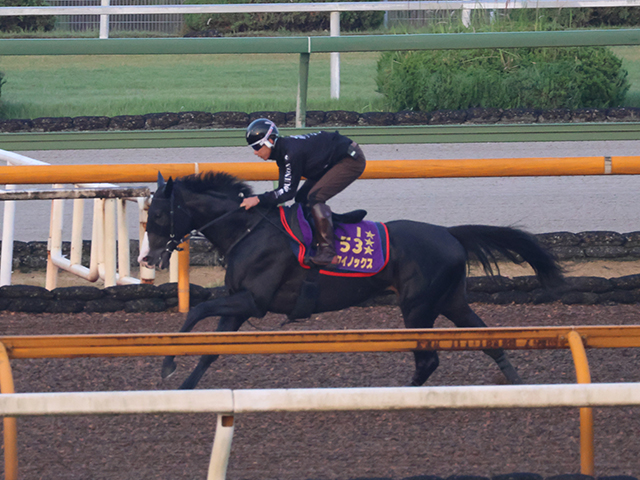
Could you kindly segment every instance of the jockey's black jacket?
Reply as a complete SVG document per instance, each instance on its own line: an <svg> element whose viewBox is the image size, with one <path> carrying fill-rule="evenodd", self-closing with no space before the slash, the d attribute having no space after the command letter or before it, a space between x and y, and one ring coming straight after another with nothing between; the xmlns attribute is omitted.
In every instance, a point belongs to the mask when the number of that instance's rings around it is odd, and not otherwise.
<svg viewBox="0 0 640 480"><path fill-rule="evenodd" d="M275 160L279 168L279 184L278 189L258 195L261 204L268 206L274 206L294 198L301 178L304 177L313 182L317 181L333 166L348 156L348 150L353 140L336 132L328 132L323 131L304 135L277 138L274 146L268 159Z"/></svg>

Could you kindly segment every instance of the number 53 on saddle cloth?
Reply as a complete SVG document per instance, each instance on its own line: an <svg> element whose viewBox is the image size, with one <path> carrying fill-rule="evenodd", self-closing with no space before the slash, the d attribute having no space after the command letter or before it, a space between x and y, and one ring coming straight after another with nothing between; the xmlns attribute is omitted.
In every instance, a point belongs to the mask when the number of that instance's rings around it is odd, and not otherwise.
<svg viewBox="0 0 640 480"><path fill-rule="evenodd" d="M356 223L347 223L336 220L334 214L334 227L335 249L339 259L339 265L330 269L320 269L320 273L325 275L355 277L373 276L385 267L389 258L389 248L388 233L386 225L382 223L361 220ZM311 268L303 262L307 254L313 255L315 250L312 246L313 236L312 228L304 213L302 206L297 203L290 207L280 206L280 217L283 226L292 239L291 246L302 268Z"/></svg>

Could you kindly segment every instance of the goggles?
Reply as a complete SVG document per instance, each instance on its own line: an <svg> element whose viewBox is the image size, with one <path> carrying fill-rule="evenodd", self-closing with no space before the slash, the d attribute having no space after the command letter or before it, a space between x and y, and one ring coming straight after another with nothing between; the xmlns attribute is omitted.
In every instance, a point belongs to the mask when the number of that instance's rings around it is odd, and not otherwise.
<svg viewBox="0 0 640 480"><path fill-rule="evenodd" d="M270 127L265 136L261 139L249 145L251 147L256 151L260 150L265 144L270 144L270 147L273 147L273 145L269 140L270 135L272 134L275 126L273 123L270 126Z"/></svg>

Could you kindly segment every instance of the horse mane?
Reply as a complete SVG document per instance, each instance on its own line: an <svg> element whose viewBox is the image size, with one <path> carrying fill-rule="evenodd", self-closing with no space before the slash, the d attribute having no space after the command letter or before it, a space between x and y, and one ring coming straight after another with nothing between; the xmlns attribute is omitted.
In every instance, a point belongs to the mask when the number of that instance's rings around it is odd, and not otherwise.
<svg viewBox="0 0 640 480"><path fill-rule="evenodd" d="M253 192L251 187L234 176L224 172L201 172L203 173L188 175L179 179L187 189L197 193L205 193L210 191L225 194L231 197L236 197L241 196L245 197L252 196Z"/></svg>

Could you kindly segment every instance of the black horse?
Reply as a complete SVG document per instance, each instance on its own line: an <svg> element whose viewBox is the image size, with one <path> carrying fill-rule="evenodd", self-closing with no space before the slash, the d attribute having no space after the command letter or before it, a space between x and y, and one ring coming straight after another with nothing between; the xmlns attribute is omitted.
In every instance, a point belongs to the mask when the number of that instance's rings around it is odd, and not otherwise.
<svg viewBox="0 0 640 480"><path fill-rule="evenodd" d="M256 207L248 211L239 207L243 198L253 194L248 185L225 173L206 173L165 181L159 176L157 190L150 205L147 226L149 250L141 263L166 269L171 253L188 233L198 229L227 259L225 283L230 295L204 302L191 309L180 332L189 332L203 317L220 316L217 331L237 331L249 317L262 317L268 312L292 315L309 271L300 266L290 247L290 239L281 227L278 211ZM466 275L469 256L474 256L491 276L496 252L517 263L525 262L531 265L541 283L546 286L562 284L562 272L555 260L530 234L513 228L476 225L445 227L412 221L400 220L386 223L389 234L389 260L385 268L373 276L356 278L319 275L316 282L318 294L313 313L339 310L358 304L388 288L396 291L405 326L409 328L431 328L440 313L459 327L483 327L487 325L471 310L466 298ZM439 365L437 351L414 351L416 369L410 385L422 385ZM502 349L486 349L485 353L494 360L510 383L521 383L521 379ZM217 359L217 355L204 355L180 388L193 389L210 364ZM175 371L174 357L169 356L164 359L162 373L163 379Z"/></svg>

